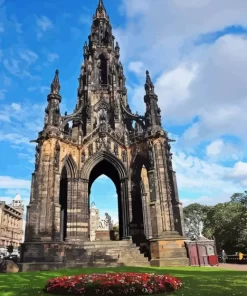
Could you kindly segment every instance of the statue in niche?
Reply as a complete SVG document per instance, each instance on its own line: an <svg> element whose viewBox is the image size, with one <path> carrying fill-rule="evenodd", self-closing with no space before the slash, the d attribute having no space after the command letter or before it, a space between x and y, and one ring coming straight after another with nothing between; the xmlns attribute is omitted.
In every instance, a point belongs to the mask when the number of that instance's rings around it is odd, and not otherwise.
<svg viewBox="0 0 247 296"><path fill-rule="evenodd" d="M69 125L69 123L67 122L64 127L64 132L65 134L69 134L70 130Z"/></svg>
<svg viewBox="0 0 247 296"><path fill-rule="evenodd" d="M116 120L118 117L119 110L117 100L115 100L114 103L114 114Z"/></svg>
<svg viewBox="0 0 247 296"><path fill-rule="evenodd" d="M111 149L111 139L108 137L107 139L106 148L109 152Z"/></svg>
<svg viewBox="0 0 247 296"><path fill-rule="evenodd" d="M55 148L55 152L54 163L55 169L59 170L59 166L60 154L60 146L58 141L57 140Z"/></svg>
<svg viewBox="0 0 247 296"><path fill-rule="evenodd" d="M114 153L118 158L119 153L118 152L118 147L117 143L114 143Z"/></svg>
<svg viewBox="0 0 247 296"><path fill-rule="evenodd" d="M60 110L59 106L57 106L54 111L54 125L57 126L59 125L60 121Z"/></svg>
<svg viewBox="0 0 247 296"><path fill-rule="evenodd" d="M145 114L145 122L147 127L151 125L151 118L149 113L147 111Z"/></svg>
<svg viewBox="0 0 247 296"><path fill-rule="evenodd" d="M107 113L105 109L102 109L100 113L99 118L100 124L106 123L107 119Z"/></svg>
<svg viewBox="0 0 247 296"><path fill-rule="evenodd" d="M37 171L39 166L40 152L40 148L38 144L36 147L35 162L35 170Z"/></svg>
<svg viewBox="0 0 247 296"><path fill-rule="evenodd" d="M97 152L100 148L100 141L99 137L96 141L96 146Z"/></svg>
<svg viewBox="0 0 247 296"><path fill-rule="evenodd" d="M97 63L98 73L98 82L101 86L102 82L102 63L100 59L99 59Z"/></svg>
<svg viewBox="0 0 247 296"><path fill-rule="evenodd" d="M172 153L168 153L168 159L169 169L172 170L173 170L172 165L172 156L173 154Z"/></svg>
<svg viewBox="0 0 247 296"><path fill-rule="evenodd" d="M127 162L127 155L126 150L122 150L122 160L124 163Z"/></svg>
<svg viewBox="0 0 247 296"><path fill-rule="evenodd" d="M157 125L161 126L161 110L156 103L156 107L157 119Z"/></svg>
<svg viewBox="0 0 247 296"><path fill-rule="evenodd" d="M93 144L90 144L88 147L88 152L90 158L93 154Z"/></svg>
<svg viewBox="0 0 247 296"><path fill-rule="evenodd" d="M85 157L86 159L85 152L83 149L81 156L81 163L84 164L85 162Z"/></svg>
<svg viewBox="0 0 247 296"><path fill-rule="evenodd" d="M94 120L93 128L95 129L97 126L97 119L95 115Z"/></svg>
<svg viewBox="0 0 247 296"><path fill-rule="evenodd" d="M88 100L86 107L86 114L88 119L90 120L91 118L91 105L89 101Z"/></svg>
<svg viewBox="0 0 247 296"><path fill-rule="evenodd" d="M155 168L154 167L154 162L153 153L153 149L151 141L149 141L148 146L148 157L150 168L151 169Z"/></svg>
<svg viewBox="0 0 247 296"><path fill-rule="evenodd" d="M48 123L48 113L46 113L45 116L45 121L44 119L45 125L45 127Z"/></svg>

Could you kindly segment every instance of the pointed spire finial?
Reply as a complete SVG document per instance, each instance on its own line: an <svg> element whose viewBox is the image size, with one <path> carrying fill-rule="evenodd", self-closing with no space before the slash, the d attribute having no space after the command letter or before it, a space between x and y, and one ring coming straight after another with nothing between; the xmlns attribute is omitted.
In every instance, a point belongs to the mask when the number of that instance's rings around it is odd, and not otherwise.
<svg viewBox="0 0 247 296"><path fill-rule="evenodd" d="M104 5L103 0L99 0L98 7L97 5L96 13L95 17L97 18L98 17L102 17L109 18L106 13L106 10Z"/></svg>
<svg viewBox="0 0 247 296"><path fill-rule="evenodd" d="M146 71L146 78L145 89L147 94L152 93L154 93L154 86L150 77L149 71L147 69Z"/></svg>
<svg viewBox="0 0 247 296"><path fill-rule="evenodd" d="M56 69L55 74L53 81L51 85L51 94L59 94L60 90L59 75L59 71L57 70Z"/></svg>

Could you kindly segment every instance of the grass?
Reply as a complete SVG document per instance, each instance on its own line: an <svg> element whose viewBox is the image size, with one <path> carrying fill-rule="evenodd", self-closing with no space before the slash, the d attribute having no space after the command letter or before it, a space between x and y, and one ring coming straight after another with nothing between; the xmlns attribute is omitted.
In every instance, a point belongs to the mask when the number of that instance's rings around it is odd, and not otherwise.
<svg viewBox="0 0 247 296"><path fill-rule="evenodd" d="M228 296L232 295L236 296L241 295L247 295L247 272L239 271L235 271L216 268L197 268L195 267L173 268L129 267L121 267L117 268L104 268L70 269L45 272L32 272L13 274L0 274L0 296L36 296L41 295L49 296L51 295L42 292L46 282L49 278L65 275L74 275L82 273L94 273L117 272L126 272L130 271L137 272L154 272L173 275L180 278L183 283L183 287L180 291L169 295L186 296L190 296L223 295Z"/></svg>

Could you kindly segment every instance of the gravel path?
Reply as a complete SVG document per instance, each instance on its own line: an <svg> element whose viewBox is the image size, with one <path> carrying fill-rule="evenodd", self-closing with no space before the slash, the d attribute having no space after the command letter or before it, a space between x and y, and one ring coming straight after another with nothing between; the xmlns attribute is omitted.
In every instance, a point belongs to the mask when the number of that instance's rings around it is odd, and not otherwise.
<svg viewBox="0 0 247 296"><path fill-rule="evenodd" d="M231 269L234 270L243 271L247 271L247 264L224 264L220 263L219 266L219 268Z"/></svg>

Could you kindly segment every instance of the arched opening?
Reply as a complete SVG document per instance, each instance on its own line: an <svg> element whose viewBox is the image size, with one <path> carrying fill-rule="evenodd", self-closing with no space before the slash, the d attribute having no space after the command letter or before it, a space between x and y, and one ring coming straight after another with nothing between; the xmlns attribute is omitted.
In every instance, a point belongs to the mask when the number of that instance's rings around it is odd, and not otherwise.
<svg viewBox="0 0 247 296"><path fill-rule="evenodd" d="M99 58L99 62L98 66L99 70L99 84L103 85L107 85L108 81L106 80L108 80L107 73L107 60L104 55L100 55Z"/></svg>
<svg viewBox="0 0 247 296"><path fill-rule="evenodd" d="M66 239L67 233L67 209L68 205L67 202L68 182L67 171L65 165L62 170L60 182L60 186L59 203L61 207L60 210L60 240L63 241Z"/></svg>
<svg viewBox="0 0 247 296"><path fill-rule="evenodd" d="M110 178L105 175L101 175L92 184L89 198L90 210L90 241L101 240L109 240L115 241L119 240L119 231L118 196L116 190L116 186Z"/></svg>
<svg viewBox="0 0 247 296"><path fill-rule="evenodd" d="M102 159L99 163L95 165L90 174L88 190L89 190L88 195L90 200L89 205L91 205L91 201L95 201L96 197L95 191L93 185L96 180L98 187L97 191L98 193L101 188L101 192L99 198L105 197L105 199L101 201L104 206L104 211L103 216L107 217L106 213L110 214L115 206L115 212L118 213L118 217L119 235L118 239L121 240L123 237L123 227L122 206L123 198L121 195L121 187L120 178L117 170L108 160ZM107 235L108 228L106 227L100 230L100 225L97 231L98 239L96 234L96 240L107 240ZM109 181L111 180L113 184L110 184L111 191L107 191L107 188L103 181L108 179ZM114 240L116 239L113 235L109 228L109 240ZM94 229L90 229L89 233L91 234L90 240L93 240L92 236L94 232ZM90 227L95 227L95 223L90 222ZM90 206L89 207L89 214L90 212ZM112 196L110 195L112 191ZM97 209L97 204L95 203ZM104 229L105 233L103 234Z"/></svg>
<svg viewBox="0 0 247 296"><path fill-rule="evenodd" d="M137 155L134 163L132 169L131 181L132 185L131 192L131 199L132 219L130 227L130 233L132 237L133 242L139 245L146 242L149 237L147 230L144 226L144 221L147 225L148 213L144 212L147 211L147 194L145 188L147 184L145 184L147 180L142 173L146 170L144 165L144 161L141 156Z"/></svg>

